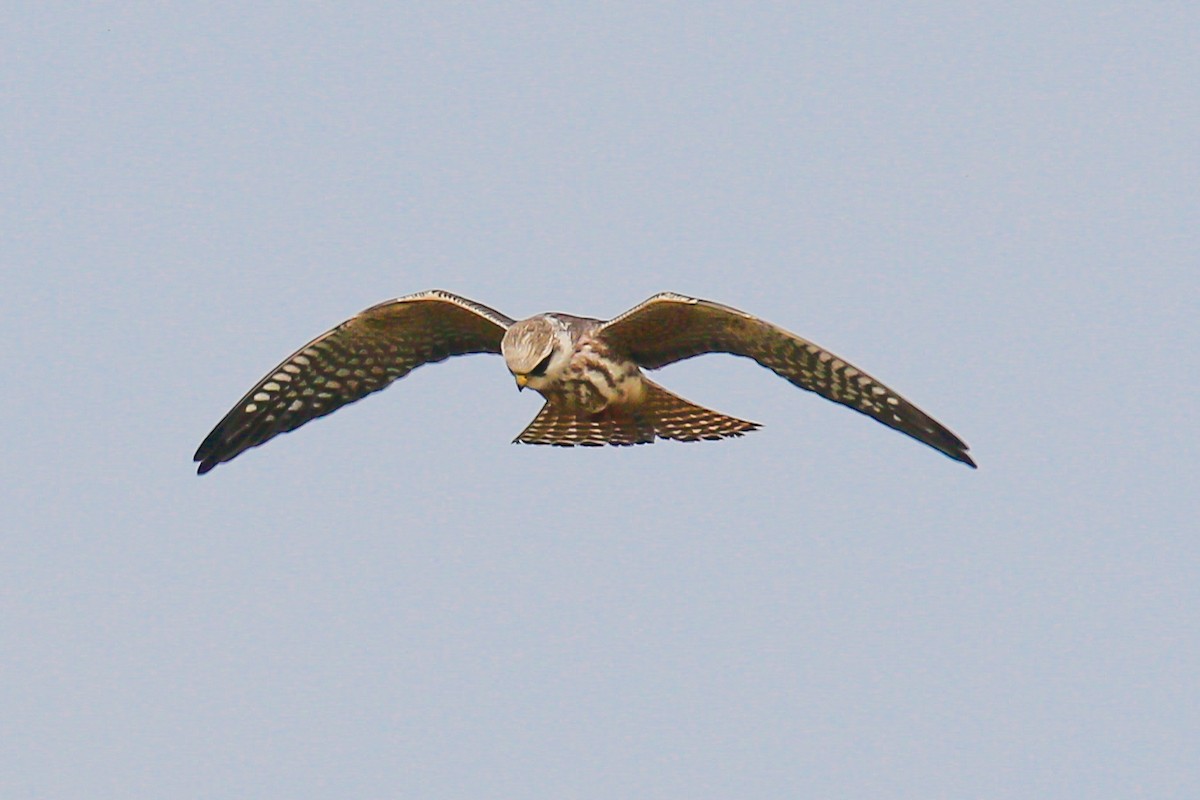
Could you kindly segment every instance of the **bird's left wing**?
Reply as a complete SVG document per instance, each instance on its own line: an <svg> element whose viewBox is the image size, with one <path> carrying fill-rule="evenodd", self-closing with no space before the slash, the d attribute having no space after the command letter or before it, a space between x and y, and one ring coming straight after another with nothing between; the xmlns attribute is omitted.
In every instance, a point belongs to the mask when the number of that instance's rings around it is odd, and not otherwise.
<svg viewBox="0 0 1200 800"><path fill-rule="evenodd" d="M967 445L946 428L879 381L816 344L745 312L709 301L663 292L600 326L596 334L644 368L652 369L705 353L717 352L749 357L795 385L853 409L942 452L949 457L974 467Z"/></svg>
<svg viewBox="0 0 1200 800"><path fill-rule="evenodd" d="M385 387L417 367L453 356L474 353L499 353L502 336L514 321L488 307L447 292L434 290L398 298L367 309L306 344L266 375L233 407L200 445L194 457L200 475L245 451Z"/></svg>

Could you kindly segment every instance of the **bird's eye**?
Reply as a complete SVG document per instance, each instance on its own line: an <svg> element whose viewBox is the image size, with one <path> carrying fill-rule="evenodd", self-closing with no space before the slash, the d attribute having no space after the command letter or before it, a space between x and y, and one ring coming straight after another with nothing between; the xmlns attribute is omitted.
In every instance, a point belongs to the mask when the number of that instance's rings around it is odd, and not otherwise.
<svg viewBox="0 0 1200 800"><path fill-rule="evenodd" d="M543 376L548 368L553 355L553 352L543 359L528 373L535 376Z"/></svg>

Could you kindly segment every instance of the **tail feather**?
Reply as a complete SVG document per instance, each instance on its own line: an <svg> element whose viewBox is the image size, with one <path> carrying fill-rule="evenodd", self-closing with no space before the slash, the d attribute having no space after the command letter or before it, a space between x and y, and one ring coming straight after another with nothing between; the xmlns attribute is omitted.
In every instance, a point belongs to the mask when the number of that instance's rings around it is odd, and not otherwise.
<svg viewBox="0 0 1200 800"><path fill-rule="evenodd" d="M583 409L548 400L537 416L514 441L519 443L571 446L629 445L651 443L657 438L685 441L713 440L739 436L759 428L759 424L732 417L694 404L645 379L645 393L637 404L611 406L597 413L590 413Z"/></svg>

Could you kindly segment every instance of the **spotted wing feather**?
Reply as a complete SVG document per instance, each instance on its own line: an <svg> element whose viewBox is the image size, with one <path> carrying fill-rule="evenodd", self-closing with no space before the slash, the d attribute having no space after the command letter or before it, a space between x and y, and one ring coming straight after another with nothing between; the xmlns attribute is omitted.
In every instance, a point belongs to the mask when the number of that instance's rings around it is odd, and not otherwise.
<svg viewBox="0 0 1200 800"><path fill-rule="evenodd" d="M712 302L665 292L655 296L601 326L598 333L612 348L629 356L642 367L652 369L699 355L716 352L748 357L797 386L855 410L936 449L951 458L975 467L967 446L957 436L878 380L814 343L742 311Z"/></svg>
<svg viewBox="0 0 1200 800"><path fill-rule="evenodd" d="M611 405L596 414L552 396L532 422L514 441L527 444L547 444L561 446L633 445L651 443L657 438L685 441L713 440L740 436L759 427L757 423L739 419L699 406L672 393L651 381L644 379L644 393L639 403L627 405Z"/></svg>
<svg viewBox="0 0 1200 800"><path fill-rule="evenodd" d="M501 338L512 320L487 307L449 293L436 290L403 297L373 306L309 342L268 373L236 404L205 439L194 456L200 475L246 450L384 388L417 367L468 353L499 353Z"/></svg>

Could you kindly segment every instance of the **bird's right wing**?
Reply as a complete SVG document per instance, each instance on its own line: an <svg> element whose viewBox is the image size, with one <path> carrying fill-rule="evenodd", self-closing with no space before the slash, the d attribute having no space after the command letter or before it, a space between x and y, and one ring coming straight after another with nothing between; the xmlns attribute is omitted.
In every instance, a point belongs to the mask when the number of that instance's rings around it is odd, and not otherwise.
<svg viewBox="0 0 1200 800"><path fill-rule="evenodd" d="M706 353L726 353L750 358L797 386L853 409L942 452L949 457L974 467L967 445L946 428L878 380L816 344L748 313L709 301L662 292L600 326L597 334L619 351L628 355L641 367L652 369Z"/></svg>
<svg viewBox="0 0 1200 800"><path fill-rule="evenodd" d="M470 353L500 353L501 339L513 320L485 306L444 291L434 290L390 300L367 309L306 344L265 376L226 415L200 445L194 457L200 475L247 450L383 388L419 366Z"/></svg>

